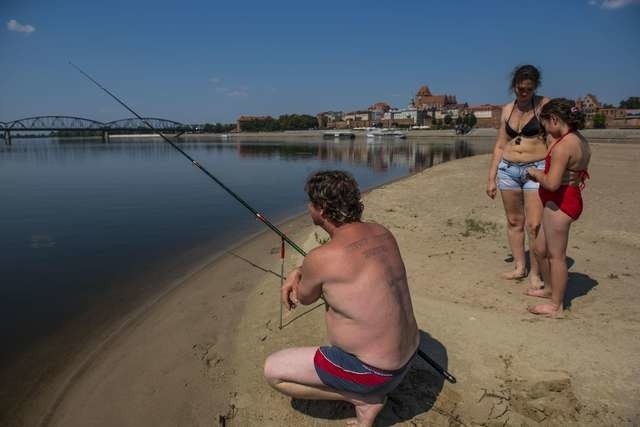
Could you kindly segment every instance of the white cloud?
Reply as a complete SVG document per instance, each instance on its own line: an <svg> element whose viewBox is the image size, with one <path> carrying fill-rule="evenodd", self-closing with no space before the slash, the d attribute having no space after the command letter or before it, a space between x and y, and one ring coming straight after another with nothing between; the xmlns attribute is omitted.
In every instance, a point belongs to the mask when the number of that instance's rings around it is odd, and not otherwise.
<svg viewBox="0 0 640 427"><path fill-rule="evenodd" d="M226 95L230 97L246 97L248 96L248 92L245 90L232 90L226 93Z"/></svg>
<svg viewBox="0 0 640 427"><path fill-rule="evenodd" d="M598 6L602 8L611 10L620 9L624 7L629 6L633 4L640 4L640 0L589 0L589 4L593 6Z"/></svg>
<svg viewBox="0 0 640 427"><path fill-rule="evenodd" d="M216 85L220 83L221 82L221 78L215 77L211 77L209 80L209 82Z"/></svg>
<svg viewBox="0 0 640 427"><path fill-rule="evenodd" d="M21 24L17 21L14 19L12 19L7 22L7 30L12 31L26 33L27 35L35 31L36 30L34 26L26 24L26 25Z"/></svg>
<svg viewBox="0 0 640 427"><path fill-rule="evenodd" d="M248 97L249 94L249 90L248 86L239 86L237 89L220 86L216 86L215 89L216 93L224 94L229 97L234 97L238 98L243 97Z"/></svg>

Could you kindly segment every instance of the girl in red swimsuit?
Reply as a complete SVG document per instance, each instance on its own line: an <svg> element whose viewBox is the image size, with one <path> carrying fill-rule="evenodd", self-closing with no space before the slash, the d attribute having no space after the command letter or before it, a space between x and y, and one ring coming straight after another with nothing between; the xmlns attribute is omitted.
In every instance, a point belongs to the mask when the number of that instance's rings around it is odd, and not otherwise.
<svg viewBox="0 0 640 427"><path fill-rule="evenodd" d="M587 141L577 130L584 127L585 117L575 106L573 101L561 98L553 99L541 108L540 117L546 132L554 141L550 146L547 153L544 171L531 167L527 171L529 176L540 184L539 191L540 198L544 206L541 229L535 242L534 253L538 260L545 284L544 288L537 290L527 290L526 295L550 299L549 303L535 305L528 308L531 313L553 316L563 312L563 302L567 284L568 274L566 263L566 251L571 223L578 219L583 209L581 191L584 187L584 182L589 176L587 170L591 154Z"/></svg>

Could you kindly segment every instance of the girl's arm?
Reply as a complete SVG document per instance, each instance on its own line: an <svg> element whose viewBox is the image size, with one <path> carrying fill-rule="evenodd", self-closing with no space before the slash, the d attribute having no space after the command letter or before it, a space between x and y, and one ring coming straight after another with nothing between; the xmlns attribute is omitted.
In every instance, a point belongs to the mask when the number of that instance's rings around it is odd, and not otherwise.
<svg viewBox="0 0 640 427"><path fill-rule="evenodd" d="M566 170L571 157L570 153L571 141L566 141L561 145L557 145L553 150L553 154L551 164L548 173L546 174L541 170L534 168L528 168L527 171L528 175L535 181L539 182L542 187L550 191L556 191L561 186L563 176Z"/></svg>

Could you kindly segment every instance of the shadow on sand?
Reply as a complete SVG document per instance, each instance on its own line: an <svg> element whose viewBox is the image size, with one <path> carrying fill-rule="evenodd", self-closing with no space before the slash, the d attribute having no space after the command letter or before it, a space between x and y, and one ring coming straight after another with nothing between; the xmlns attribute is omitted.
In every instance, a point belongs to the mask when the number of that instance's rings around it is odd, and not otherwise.
<svg viewBox="0 0 640 427"><path fill-rule="evenodd" d="M389 394L387 403L376 419L375 426L390 426L397 423L409 420L420 414L427 412L431 409L442 389L444 381L443 377L439 374L421 358L416 355L407 374L400 385L395 390ZM314 418L337 420L355 417L355 412L352 404L341 401L327 401L291 399L292 408ZM446 370L448 365L448 359L446 350L442 344L421 329L420 334L420 349Z"/></svg>
<svg viewBox="0 0 640 427"><path fill-rule="evenodd" d="M591 290L598 285L598 282L587 275L581 273L569 272L567 286L564 301L564 307L568 309L571 305L573 299L586 295Z"/></svg>

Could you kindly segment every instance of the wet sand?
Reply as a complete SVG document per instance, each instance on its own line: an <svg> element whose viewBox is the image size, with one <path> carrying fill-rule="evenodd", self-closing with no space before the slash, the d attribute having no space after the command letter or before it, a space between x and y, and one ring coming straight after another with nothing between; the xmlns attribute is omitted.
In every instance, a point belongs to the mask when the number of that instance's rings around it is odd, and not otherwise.
<svg viewBox="0 0 640 427"><path fill-rule="evenodd" d="M584 215L573 225L568 248L569 276L568 309L561 319L538 318L526 312L525 307L536 300L522 295L527 283L500 280L500 273L511 268L502 202L489 200L484 193L488 155L449 162L369 192L365 198L365 218L387 225L397 237L407 266L416 317L422 332L422 349L457 377L458 384L446 383L422 361L416 362L379 417L379 425L637 425L640 421L640 391L636 385L640 374L640 295L635 288L640 272L640 198L635 190L640 186L640 175L634 171L640 159L640 144L593 144L592 178L587 184ZM34 400L14 422L19 425L103 426L218 425L221 415L228 425L342 425L353 410L345 403L293 401L268 388L261 376L262 364L267 354L284 347L325 343L322 306L307 313L303 307L285 318L285 328L279 330L279 237L267 232L204 266L154 303L128 317L122 326ZM282 225L283 231L308 250L324 238L305 216ZM288 250L286 270L302 260L292 250Z"/></svg>

